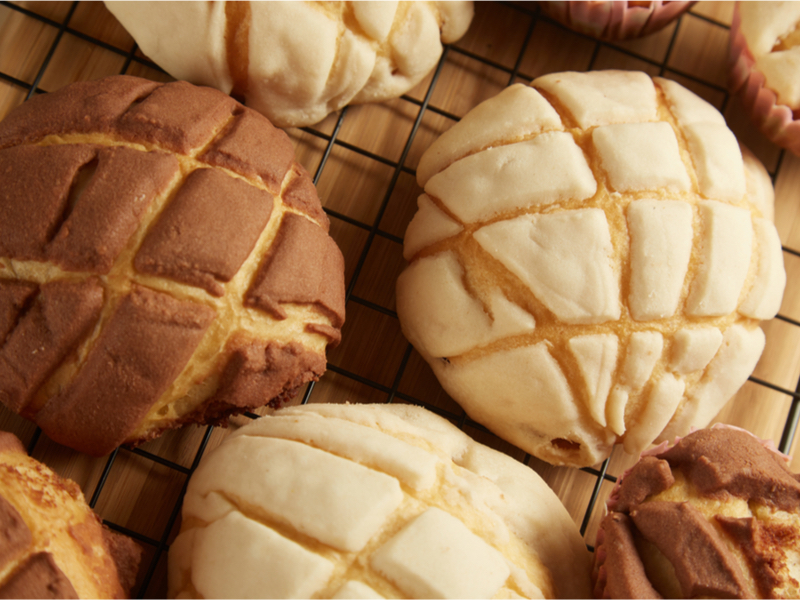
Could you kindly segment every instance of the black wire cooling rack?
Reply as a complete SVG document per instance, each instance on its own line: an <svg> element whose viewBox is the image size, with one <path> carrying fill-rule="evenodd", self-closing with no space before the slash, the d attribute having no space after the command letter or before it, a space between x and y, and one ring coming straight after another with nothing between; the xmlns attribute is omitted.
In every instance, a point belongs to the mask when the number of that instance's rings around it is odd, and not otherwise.
<svg viewBox="0 0 800 600"><path fill-rule="evenodd" d="M759 137L734 108L725 85L724 66L730 19L715 17L725 8L710 9L701 2L663 31L639 42L605 43L567 29L540 13L536 3L480 3L468 37L445 49L435 71L422 85L382 109L400 124L394 149L353 142L347 130L362 127L370 108L348 107L318 126L289 131L301 160L314 177L332 224L331 232L346 256L348 321L341 346L329 353L328 373L316 384L307 385L300 402L325 401L407 402L422 405L445 417L481 441L505 451L539 471L566 502L591 550L594 530L589 526L602 515L603 499L622 467L614 462L617 451L598 468L572 470L548 466L501 441L470 419L443 392L400 332L394 307L393 282L402 267L402 234L415 206L414 159L433 129L445 130L473 105L515 82L528 82L544 72L609 68L638 69L677 80L718 106L739 138L754 146L774 180L784 166L785 154ZM83 457L49 442L35 427L0 408L0 424L21 436L30 453L66 476L77 479L89 501L108 526L137 540L145 550L142 569L133 596L163 597L166 593L166 556L177 527L185 485L206 450L224 435L210 427L167 433L162 440L134 449L121 448L102 460ZM168 80L169 76L144 57L100 3L70 2L16 3L0 2L0 117L31 96L78 79L87 79L118 73ZM782 377L777 384L755 374L746 385L767 388L781 406L781 430L771 434L783 452L790 453L800 415L800 380L792 391ZM341 188L360 188L348 176L367 177L380 171L380 183L362 211L334 199L348 196ZM461 74L488 82L482 97L464 98L457 88ZM348 333L356 329L366 330L374 345L365 349L348 343ZM784 338L800 333L800 322L782 313L776 318L792 329L781 329ZM119 497L138 496L133 509L115 510ZM787 263L800 255L798 251L783 247ZM377 278L392 283L376 290L372 282ZM490 28L496 34L487 42L479 38ZM788 367L797 378L800 358Z"/></svg>

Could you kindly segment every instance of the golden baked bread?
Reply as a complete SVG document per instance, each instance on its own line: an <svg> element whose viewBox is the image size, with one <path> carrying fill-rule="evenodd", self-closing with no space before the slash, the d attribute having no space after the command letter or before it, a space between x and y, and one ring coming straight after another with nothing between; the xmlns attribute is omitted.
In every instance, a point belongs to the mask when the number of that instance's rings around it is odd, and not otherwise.
<svg viewBox="0 0 800 600"><path fill-rule="evenodd" d="M140 547L132 540L107 528L88 506L78 485L71 481L60 477L45 466L27 455L21 443L12 433L0 432L0 571L0 598L128 598L136 577L141 553Z"/></svg>
<svg viewBox="0 0 800 600"><path fill-rule="evenodd" d="M428 598L589 597L589 553L573 520L552 490L533 470L506 455L479 444L444 419L420 407L405 405L347 405L317 404L282 409L242 427L205 457L190 479L183 505L181 531L169 551L169 597Z"/></svg>
<svg viewBox="0 0 800 600"><path fill-rule="evenodd" d="M453 43L465 33L473 16L472 1L304 2L209 2L107 1L106 6L134 38L144 53L177 79L218 88L266 115L278 127L311 125L349 104L376 102L398 97L415 86L434 68L442 53L442 43Z"/></svg>
<svg viewBox="0 0 800 600"><path fill-rule="evenodd" d="M338 342L344 318L343 256L327 232L329 224L309 175L295 160L290 139L260 115L216 90L178 82L162 84L126 75L70 85L22 104L0 124L0 354L0 400L12 410L35 421L51 439L89 454L103 455L122 443L137 444L184 423L218 423L230 414L271 403L276 407L326 370L325 347Z"/></svg>
<svg viewBox="0 0 800 600"><path fill-rule="evenodd" d="M601 523L594 555L595 598L797 598L800 593L800 482L787 466L788 458L742 429L716 426L694 432L670 445L666 443L646 453L617 483L608 501L608 512Z"/></svg>
<svg viewBox="0 0 800 600"><path fill-rule="evenodd" d="M773 189L763 165L741 149L718 110L675 82L632 71L545 74L528 85L515 84L471 111L424 152L416 176L424 191L404 239L404 255L410 264L397 282L397 311L405 335L433 369L446 391L479 423L537 457L556 464L589 466L606 458L617 441L633 456L654 442L707 424L745 381L759 359L765 340L758 320L772 318L779 308L786 279L779 237L772 221Z"/></svg>

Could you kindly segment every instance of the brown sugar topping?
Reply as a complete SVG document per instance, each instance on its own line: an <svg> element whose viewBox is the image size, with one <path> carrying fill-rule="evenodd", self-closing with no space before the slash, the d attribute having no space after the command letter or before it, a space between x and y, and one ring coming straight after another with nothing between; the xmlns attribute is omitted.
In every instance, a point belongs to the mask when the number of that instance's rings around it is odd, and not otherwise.
<svg viewBox="0 0 800 600"><path fill-rule="evenodd" d="M178 173L178 162L173 155L160 152L143 152L120 146L100 149L97 154L96 170L83 191L76 199L67 217L47 249L47 258L64 269L72 271L87 271L107 275L153 200Z"/></svg>
<svg viewBox="0 0 800 600"><path fill-rule="evenodd" d="M63 572L56 564L51 554L47 552L41 552L31 556L0 588L0 598L78 598L77 593L71 583Z"/></svg>
<svg viewBox="0 0 800 600"><path fill-rule="evenodd" d="M269 193L214 169L198 169L188 176L185 183L149 232L134 261L135 268L140 272L163 276L206 289L210 294L220 297L225 293L222 283L229 282L252 251L271 214L273 201Z"/></svg>
<svg viewBox="0 0 800 600"><path fill-rule="evenodd" d="M140 102L133 104L120 118L118 124L118 133L127 139L152 143L181 154L186 154L204 145L209 139L210 135L224 125L238 105L233 99L210 88L194 86L186 82L179 81L156 88Z"/></svg>
<svg viewBox="0 0 800 600"><path fill-rule="evenodd" d="M316 188L311 180L310 176L301 164L294 164L295 175L289 182L284 192L284 200L288 206L294 208L307 214L320 224L326 232L329 230L329 221L326 213L322 210Z"/></svg>
<svg viewBox="0 0 800 600"><path fill-rule="evenodd" d="M634 507L640 504L648 497L667 489L675 482L668 463L655 457L649 456L641 459L634 466L625 478L626 485L620 486L618 500L615 510L620 512L627 513Z"/></svg>
<svg viewBox="0 0 800 600"><path fill-rule="evenodd" d="M5 569L7 565L19 558L32 543L33 539L30 530L15 507L0 495L0 570Z"/></svg>
<svg viewBox="0 0 800 600"><path fill-rule="evenodd" d="M245 299L246 305L260 308L279 318L285 318L286 314L280 305L284 303L316 304L329 315L334 326L339 328L344 322L344 290L342 286L332 285L324 273L340 271L343 267L341 256L331 252L331 244L335 243L315 223L289 212L282 222L273 246L273 251L261 266Z"/></svg>
<svg viewBox="0 0 800 600"><path fill-rule="evenodd" d="M733 429L701 430L685 438L678 444L660 456L673 467L681 469L689 480L701 494L715 497L725 493L748 500L757 500L791 512L800 506L800 484L788 469L782 458L774 452L767 451L757 439L745 431Z"/></svg>
<svg viewBox="0 0 800 600"><path fill-rule="evenodd" d="M0 148L37 141L48 135L68 133L84 133L91 132L110 133L116 131L119 118L140 99L145 97L163 84L135 77L122 76L72 84L53 93L35 96L12 111L0 124Z"/></svg>
<svg viewBox="0 0 800 600"><path fill-rule="evenodd" d="M21 146L0 150L0 162L3 166L3 176L0 188L0 256L19 259L44 260L46 247L58 230L69 208L70 190L79 170L96 158L96 148L88 145L70 145L57 146ZM47 172L49 177L42 177L42 172Z"/></svg>
<svg viewBox="0 0 800 600"><path fill-rule="evenodd" d="M0 348L2 347L8 335L14 328L20 315L28 302L34 295L38 288L36 284L22 281L0 280Z"/></svg>
<svg viewBox="0 0 800 600"><path fill-rule="evenodd" d="M602 527L605 535L604 550L608 555L604 563L605 571L605 592L607 597L616 598L661 598L648 579L644 567L636 549L630 516L620 513L610 513L604 518Z"/></svg>
<svg viewBox="0 0 800 600"><path fill-rule="evenodd" d="M642 504L631 511L630 515L638 531L662 552L674 567L684 598L711 597L747 598L747 589L743 574L725 543L698 509L688 503L652 501Z"/></svg>
<svg viewBox="0 0 800 600"><path fill-rule="evenodd" d="M250 383L258 369L240 361L240 338L294 359L278 361L268 378L272 396L249 394L248 407L281 402L303 382L318 378L325 368L325 347L339 341L344 317L344 266L341 252L328 234L329 223L309 176L295 160L290 138L262 116L217 90L181 82L157 83L125 75L71 85L30 99L0 122L0 343L0 401L38 423L55 440L93 454L108 452L121 443L138 444L174 426L242 410L228 391L250 386L229 381L235 371ZM250 301L241 296L246 289L254 290ZM283 304L296 305L288 318ZM223 372L227 387L216 389Z"/></svg>
<svg viewBox="0 0 800 600"><path fill-rule="evenodd" d="M255 341L237 346L222 375L218 391L205 407L205 420L216 421L231 411L231 407L245 409L263 405L265 398L272 398L268 405L273 408L278 408L296 393L301 386L324 373L326 366L324 358L314 353L309 352L300 344L292 343L285 345L260 341Z"/></svg>
<svg viewBox="0 0 800 600"><path fill-rule="evenodd" d="M27 407L34 393L49 375L86 335L98 319L103 301L103 289L98 280L88 279L80 282L56 281L43 284L30 309L19 319L15 328L8 334L0 348L0 400L11 409L18 413Z"/></svg>
<svg viewBox="0 0 800 600"><path fill-rule="evenodd" d="M294 150L286 133L274 127L253 110L245 108L217 138L208 150L199 159L210 165L223 167L248 178L260 178L270 192L276 195L280 193L281 185L294 160Z"/></svg>
<svg viewBox="0 0 800 600"><path fill-rule="evenodd" d="M779 588L782 582L778 575L781 565L786 560L785 549L791 541L795 543L798 533L791 528L777 524L769 525L761 523L756 518L735 518L718 515L714 518L728 536L732 538L741 549L754 577L759 596L770 597L774 589Z"/></svg>
<svg viewBox="0 0 800 600"><path fill-rule="evenodd" d="M105 327L84 367L67 388L47 402L34 418L50 439L87 453L101 455L109 452L122 443L185 365L215 315L213 309L137 286L121 303Z"/></svg>
<svg viewBox="0 0 800 600"><path fill-rule="evenodd" d="M796 547L799 534L789 523L760 521L757 517L737 518L716 514L709 518L690 500L666 500L667 496L653 497L672 487L678 472L692 490L690 496L725 502L735 497L752 504L795 513L800 505L800 484L779 454L766 448L757 438L742 430L724 427L696 431L683 438L668 450L643 458L623 476L609 503L610 513L602 520L603 536L597 552L603 558L595 569L604 576L598 580L599 591L613 597L622 597L633 589L644 591L642 577L653 586L653 594L668 592L656 586L656 578L664 575L633 568L642 562L644 540L652 544L670 565L683 597L771 597L785 582L786 547ZM657 597L647 592L637 597Z"/></svg>

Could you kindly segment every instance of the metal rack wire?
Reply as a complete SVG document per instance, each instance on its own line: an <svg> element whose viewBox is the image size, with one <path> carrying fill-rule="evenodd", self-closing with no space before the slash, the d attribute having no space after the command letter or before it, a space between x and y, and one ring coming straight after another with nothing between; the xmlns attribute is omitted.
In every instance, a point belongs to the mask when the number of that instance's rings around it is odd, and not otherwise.
<svg viewBox="0 0 800 600"><path fill-rule="evenodd" d="M376 246L388 245L396 255L403 243L397 227L387 226L387 216L398 194L401 181L416 174L407 164L424 117L432 114L454 123L459 117L435 102L435 94L445 68L456 63L493 72L508 85L518 81L528 82L540 73L526 72L524 59L540 33L537 25L544 24L556 36L569 36L591 50L584 69L609 68L607 53L612 52L621 66L630 60L660 75L698 84L722 98L723 114L731 96L725 86L669 63L681 30L687 19L697 19L726 35L729 26L694 9L680 18L671 31L665 53L658 59L630 45L605 42L571 32L541 14L534 3L506 3L481 7L481 11L502 10L521 32L519 51L510 66L458 43L447 48L419 97L409 93L397 101L409 116L410 128L396 160L344 140L342 132L354 109L342 109L332 127L307 127L294 133L320 148L312 164L305 164L317 185L335 166L331 158L335 152L347 152L390 171L383 196L370 200L376 204L370 219L355 217L335 207L325 206L335 233L337 226L356 229L364 240L360 248L346 254L350 263L347 285L347 308L388 319L395 331L399 330L391 302L377 301L359 293L360 285L368 276ZM126 519L99 511L108 526L134 538L145 548L145 564L133 595L140 597L156 597L166 595L165 557L177 524L185 486L212 439L214 428L208 427L192 437L185 461L168 452L162 454L148 446L132 450L123 448L98 461L99 474L83 490L92 507L99 507L112 487L125 485L116 472L130 467L131 463L150 465L142 468L150 474L154 469L177 484L169 496L166 519L160 520L155 532L126 526ZM0 83L21 94L20 102L45 91L42 81L66 35L101 48L123 60L119 73L130 73L134 67L143 67L159 74L159 68L141 55L135 44L122 49L73 25L80 2L58 3L67 7L60 21L49 17L45 9L0 1L0 29L13 18L34 20L54 36L48 50L25 78L2 58L2 38L0 42ZM329 358L328 373L368 390L371 401L417 403L490 440L493 436L451 402L436 402L406 389L402 384L416 358L412 347L403 339L387 335L384 343L397 345L394 369L385 377L375 377L370 370L349 364L347 342ZM794 391L754 376L749 381L791 399L779 444L781 451L790 452L800 417L800 380ZM581 471L593 479L588 500L577 518L585 535L592 517L602 508L602 485L616 481L607 459L599 469L588 468ZM42 437L36 429L26 439L30 454L41 454ZM319 385L309 384L301 398L303 403L316 401ZM774 180L783 160L782 151L768 168ZM778 318L793 327L800 327L800 322L780 314ZM525 454L517 456L528 465L536 460ZM798 251L784 247L786 255L800 256ZM104 10L100 3L86 10Z"/></svg>

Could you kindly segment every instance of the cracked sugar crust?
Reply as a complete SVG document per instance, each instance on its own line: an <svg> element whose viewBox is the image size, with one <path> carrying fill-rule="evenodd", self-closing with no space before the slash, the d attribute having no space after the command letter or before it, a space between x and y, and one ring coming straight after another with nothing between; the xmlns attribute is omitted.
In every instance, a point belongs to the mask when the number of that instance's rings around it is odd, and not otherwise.
<svg viewBox="0 0 800 600"><path fill-rule="evenodd" d="M22 104L0 124L0 157L6 167L0 181L0 399L13 410L35 421L52 438L90 454L103 455L122 443L136 444L187 422L220 423L230 414L268 404L279 406L326 370L325 347L338 343L344 318L343 257L328 233L329 223L309 176L295 160L289 138L260 115L218 91L181 82L161 84L125 75L75 84Z"/></svg>
<svg viewBox="0 0 800 600"><path fill-rule="evenodd" d="M175 78L220 89L267 116L278 127L311 125L349 104L383 101L400 96L421 81L436 65L445 43L453 43L465 33L474 14L471 1L445 2L292 2L276 3L242 2L217 4L108 1L106 6L131 34L145 53Z"/></svg>
<svg viewBox="0 0 800 600"><path fill-rule="evenodd" d="M772 220L773 194L768 176L751 154L741 148L716 109L675 82L632 72L551 73L527 85L515 84L475 108L431 145L421 158L417 173L424 192L404 238L404 255L409 264L397 283L397 310L405 335L432 367L446 391L475 419L512 443L551 463L587 466L603 460L617 442L634 455L654 442L707 424L750 375L764 347L764 336L757 322L773 317L779 308L786 279L780 242Z"/></svg>
<svg viewBox="0 0 800 600"><path fill-rule="evenodd" d="M787 459L746 431L730 427L716 426L689 434L670 447L660 447L651 451L622 476L609 498L607 515L603 520L598 535L593 572L596 597L628 597L635 590L640 590L635 597L702 597L769 598L794 597L798 594L797 558L800 554L800 487L796 475L790 472Z"/></svg>
<svg viewBox="0 0 800 600"><path fill-rule="evenodd" d="M450 423L421 408L403 405L309 405L282 409L237 430L202 461L189 482L183 508L181 531L170 549L169 596L212 597L229 596L338 598L343 597L587 597L588 554L575 524L552 491L535 472L504 455L474 442Z"/></svg>
<svg viewBox="0 0 800 600"><path fill-rule="evenodd" d="M21 443L13 434L0 432L0 536L4 540L0 550L0 596L10 598L56 597L61 598L127 598L135 581L142 549L133 540L106 528L89 507L77 483L61 477L42 464L27 455Z"/></svg>

